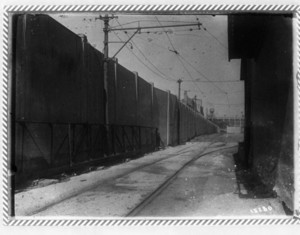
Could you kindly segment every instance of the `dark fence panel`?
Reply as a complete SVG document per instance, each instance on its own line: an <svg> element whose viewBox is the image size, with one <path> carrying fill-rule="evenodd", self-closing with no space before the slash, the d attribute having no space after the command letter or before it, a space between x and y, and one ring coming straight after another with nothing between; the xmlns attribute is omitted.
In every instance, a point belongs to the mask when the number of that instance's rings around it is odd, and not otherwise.
<svg viewBox="0 0 300 235"><path fill-rule="evenodd" d="M163 145L167 145L167 98L167 93L157 88L154 88L154 121L155 125L158 129L158 135L160 136L161 144Z"/></svg>
<svg viewBox="0 0 300 235"><path fill-rule="evenodd" d="M181 143L186 141L187 137L186 136L186 125L187 121L186 118L186 114L185 109L186 111L186 106L181 103L179 103L180 115L180 141Z"/></svg>
<svg viewBox="0 0 300 235"><path fill-rule="evenodd" d="M170 97L170 145L176 145L178 142L178 103L177 98L176 96L171 94Z"/></svg>
<svg viewBox="0 0 300 235"><path fill-rule="evenodd" d="M117 92L117 111L119 115L118 115L116 120L116 124L125 125L136 125L137 119L137 99L135 77L134 73L133 73L122 66L118 64L118 68L117 75L118 73Z"/></svg>
<svg viewBox="0 0 300 235"><path fill-rule="evenodd" d="M109 119L109 123L116 124L117 124L117 116L119 111L120 113L120 110L118 110L118 98L120 94L119 95L117 87L118 81L118 77L119 77L118 73L116 69L118 65L115 61L111 61L110 59L109 63L108 76L109 77L108 82L108 109Z"/></svg>
<svg viewBox="0 0 300 235"><path fill-rule="evenodd" d="M15 135L16 163L18 170L18 174L38 175L45 170L78 164L103 157L103 93L102 54L89 45L83 38L76 35L48 16L42 15L23 15L18 17L15 53L16 53L16 75L15 79L16 85L16 130Z"/></svg>
<svg viewBox="0 0 300 235"><path fill-rule="evenodd" d="M17 72L16 91L18 107L16 111L16 116L18 120L25 120L46 121L53 122L57 121L64 122L79 122L83 121L84 116L83 104L86 104L85 85L80 70L82 67L82 45L81 38L71 32L59 24L49 17L43 16L36 17L32 15L25 15L19 18L17 37L21 38L17 46Z"/></svg>
<svg viewBox="0 0 300 235"><path fill-rule="evenodd" d="M87 97L86 102L87 102L86 106L87 108L86 112L86 116L83 122L104 124L104 109L103 100L104 94L103 90L104 86L103 81L103 55L89 44L85 42L85 59L86 57L84 68L84 73L83 78L87 83L86 95Z"/></svg>
<svg viewBox="0 0 300 235"><path fill-rule="evenodd" d="M152 121L152 101L151 88L151 84L150 84L143 79L139 77L138 80L138 104L137 108L138 110L137 115L138 121L138 125L142 126L146 126L150 127L153 126Z"/></svg>
<svg viewBox="0 0 300 235"><path fill-rule="evenodd" d="M174 145L178 143L178 124L180 124L180 142L182 143L198 135L212 133L217 129L201 116L183 104L178 102L176 96L156 88L115 61L109 61L108 78L108 124L104 122L104 106L103 55L89 44L84 36L78 36L46 15L18 15L15 55L16 53L16 111L16 131L15 146L18 174L35 174L35 176L48 170L63 167L68 168L85 163L106 159L111 156L141 153L155 150L159 146ZM108 151L104 152L104 144ZM180 123L177 122L180 114Z"/></svg>

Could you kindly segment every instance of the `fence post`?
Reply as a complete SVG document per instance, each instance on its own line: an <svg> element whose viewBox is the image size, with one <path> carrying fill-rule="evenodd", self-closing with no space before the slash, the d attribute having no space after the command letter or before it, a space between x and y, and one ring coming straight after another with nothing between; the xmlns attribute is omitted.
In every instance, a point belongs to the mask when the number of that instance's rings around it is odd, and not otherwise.
<svg viewBox="0 0 300 235"><path fill-rule="evenodd" d="M86 35L82 34L77 34L81 39L81 63L80 67L82 67L80 70L80 74L78 74L78 75L80 79L80 86L81 88L80 93L80 97L85 97L82 99L80 99L80 104L79 102L80 108L79 106L80 114L80 119L85 123L88 117L88 113L85 111L88 110L88 93L86 92L88 85L88 79L85 79L85 74L88 72L85 70L86 62L86 57L85 59L86 53L86 49L87 39Z"/></svg>
<svg viewBox="0 0 300 235"><path fill-rule="evenodd" d="M114 95L114 115L115 113L114 118L114 124L118 123L117 122L118 113L117 112L118 108L117 110L118 101L118 97L117 93L118 94L117 90L118 86L118 72L117 74L118 68L118 60L116 57L114 60L114 92L115 90Z"/></svg>
<svg viewBox="0 0 300 235"><path fill-rule="evenodd" d="M155 127L154 126L154 83L150 83L151 87L150 90L151 88L151 126L150 124L151 128ZM151 144L153 144L155 150L156 143L155 145L156 134L155 132L153 133L152 134L152 129L151 130Z"/></svg>
<svg viewBox="0 0 300 235"><path fill-rule="evenodd" d="M138 114L138 101L139 97L138 88L138 72L133 72L135 76L135 92L136 98L136 102L135 106L136 106L135 112L136 111L135 116L136 118L135 117L136 123L135 121L136 125L139 125Z"/></svg>
<svg viewBox="0 0 300 235"><path fill-rule="evenodd" d="M138 84L138 72L133 72L135 76L135 89L136 101L135 108L136 106L135 111L136 111L135 114L135 125L138 126L139 126L138 129L139 148L140 151L141 149L142 142L141 133L141 128L139 124L141 123L139 123L138 110L139 99Z"/></svg>
<svg viewBox="0 0 300 235"><path fill-rule="evenodd" d="M52 168L54 165L54 153L53 148L54 144L54 140L53 133L54 135L53 128L53 123L49 123L50 131L50 152L49 150L50 154L50 164Z"/></svg>
<svg viewBox="0 0 300 235"><path fill-rule="evenodd" d="M167 140L167 146L170 145L170 92L171 91L167 90L167 129L166 127L167 131L167 136L166 134Z"/></svg>
<svg viewBox="0 0 300 235"><path fill-rule="evenodd" d="M151 127L155 126L154 125L154 83L150 83L151 87Z"/></svg>
<svg viewBox="0 0 300 235"><path fill-rule="evenodd" d="M73 154L74 146L74 125L71 123L69 123L68 126L68 132L69 148L69 166L72 167L73 165L73 160L74 162L73 156L74 158Z"/></svg>
<svg viewBox="0 0 300 235"><path fill-rule="evenodd" d="M180 102L181 102L178 98L177 103L177 144L180 145Z"/></svg>

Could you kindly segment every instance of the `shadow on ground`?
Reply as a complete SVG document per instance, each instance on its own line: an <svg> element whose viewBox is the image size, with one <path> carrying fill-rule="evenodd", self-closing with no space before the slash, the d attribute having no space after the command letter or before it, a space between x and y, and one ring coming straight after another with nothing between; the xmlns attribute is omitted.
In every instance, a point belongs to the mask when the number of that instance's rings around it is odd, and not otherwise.
<svg viewBox="0 0 300 235"><path fill-rule="evenodd" d="M233 155L236 167L235 170L236 177L237 181L237 185L238 193L240 198L258 199L267 198L275 198L277 197L277 193L273 190L273 185L267 185L263 183L260 179L250 168L245 162L245 158L243 149L244 149L243 143L239 143L239 148L237 153Z"/></svg>

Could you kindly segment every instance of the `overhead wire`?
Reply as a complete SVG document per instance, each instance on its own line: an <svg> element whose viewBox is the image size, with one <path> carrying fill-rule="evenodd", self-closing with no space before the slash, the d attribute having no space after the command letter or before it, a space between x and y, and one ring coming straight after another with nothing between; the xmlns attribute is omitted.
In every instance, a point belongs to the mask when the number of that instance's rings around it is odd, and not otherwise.
<svg viewBox="0 0 300 235"><path fill-rule="evenodd" d="M176 51L176 50L168 34L167 34L165 29L163 27L163 30L165 33L171 45L173 50ZM157 21L160 25L161 27L162 25L156 15L155 17Z"/></svg>
<svg viewBox="0 0 300 235"><path fill-rule="evenodd" d="M228 50L228 47L223 44L218 38L207 30L207 28L204 28L205 33L206 32L212 37L222 46L227 50Z"/></svg>
<svg viewBox="0 0 300 235"><path fill-rule="evenodd" d="M205 76L202 72L197 69L183 57L179 54L177 55L180 57L192 67L196 71L203 76L206 80L210 81L210 84L214 85L216 87L222 92L226 95L228 105L229 113L231 113L231 109L229 105L229 100L228 93L219 87L217 86L213 83L212 83L210 79Z"/></svg>
<svg viewBox="0 0 300 235"><path fill-rule="evenodd" d="M245 104L243 103L239 103L235 104L229 104L230 106L241 106ZM217 105L222 105L227 106L228 104L224 103L212 103L210 104Z"/></svg>
<svg viewBox="0 0 300 235"><path fill-rule="evenodd" d="M135 20L137 21L133 21L122 24L120 26L123 26L135 23L146 22L156 22L156 20ZM169 22L176 23L195 23L192 21L178 21L180 20L176 21L177 20L170 21L172 20L166 21L162 20L161 22L166 22L171 23ZM119 27L119 26L113 26L115 27L111 27L109 28L114 28Z"/></svg>
<svg viewBox="0 0 300 235"><path fill-rule="evenodd" d="M186 30L181 30L175 29L177 30L172 29L174 30L169 29L164 31L162 30L152 30L144 31L144 32L142 31L138 34L160 34L164 33L173 34L179 32L189 32L199 30L198 28L196 29L191 29L193 28ZM131 34L131 32L124 30L127 32L125 33Z"/></svg>
<svg viewBox="0 0 300 235"><path fill-rule="evenodd" d="M158 30L152 31L141 32L138 34L159 34L166 33L168 36L168 34L172 34L178 36L194 36L201 37L201 35L193 34L178 34L178 32L188 32L195 31L199 31L201 30L198 28L193 29L191 28L187 30L162 30L156 31ZM219 45L227 51L228 49L229 48L225 45L213 34L205 27L202 27L207 34L210 35L213 39L217 41ZM221 52L219 53L223 54L223 52ZM128 33L127 31L126 33Z"/></svg>
<svg viewBox="0 0 300 235"><path fill-rule="evenodd" d="M166 50L169 51L169 49L165 47L161 46L161 45L154 42L151 42L152 44L156 45L156 46ZM140 37L136 36L136 38L146 42L150 43L149 41Z"/></svg>
<svg viewBox="0 0 300 235"><path fill-rule="evenodd" d="M208 78L200 71L197 69L190 63L181 55L179 53L176 49L170 38L168 33L173 32L175 31L173 31L166 31L163 27L163 31L157 31L139 32L142 33L165 33L169 41L172 48L172 50L160 46L161 48L174 52L179 61L182 65L184 69L192 80L191 80L203 95L205 93L199 88L191 74L184 64L182 60L183 60L189 65L197 72L208 81L201 81L204 82L208 82L212 84L219 89L222 93L226 94L227 102L230 110L230 107L228 93L219 87L214 84L214 82L239 82L237 81L212 81ZM164 73L159 70L143 53L131 39L132 42L145 59L146 60L160 73L165 77L164 79L168 78L167 77ZM212 37L222 46L226 49L228 48L214 35L205 28L203 27L204 30ZM120 26L127 25L131 23L141 22L142 21L137 21L128 23L121 25L119 21L117 21L119 25ZM156 19L158 23L159 23L161 27L162 25L158 18L155 16ZM190 29L188 30L180 30L183 31L192 31L197 29ZM125 34L129 37L126 31ZM179 32L179 30L178 30L175 32ZM199 36L201 35L196 35Z"/></svg>
<svg viewBox="0 0 300 235"><path fill-rule="evenodd" d="M169 77L162 72L149 60L139 48L134 42L132 39L130 40L132 43L141 54L144 58L146 60L160 73L169 80L171 81L171 80L175 81L175 80ZM117 23L120 25L120 23L116 18ZM129 37L128 34L127 36Z"/></svg>
<svg viewBox="0 0 300 235"><path fill-rule="evenodd" d="M226 94L228 93L216 85L204 74L199 70L196 68L188 61L182 56L179 54L180 57L191 67L197 72L204 78L213 85L219 89L222 93Z"/></svg>
<svg viewBox="0 0 300 235"><path fill-rule="evenodd" d="M164 79L171 81L176 81L176 80L171 78L166 75L155 66L144 54L139 48L133 40L132 39L130 40L134 46L140 53L148 63L150 63L158 72L159 73L164 76ZM119 21L116 18L116 21L119 25L120 26L122 27ZM117 35L116 32L115 35ZM129 37L128 34L127 37ZM121 40L120 37L119 39Z"/></svg>
<svg viewBox="0 0 300 235"><path fill-rule="evenodd" d="M187 30L154 30L143 32L138 33L141 34L156 34L163 33L163 32L167 34L173 34L178 36L182 36L181 35L181 34L177 34L175 33L182 32L187 32L196 31L200 31L200 29L196 28L195 29L191 28ZM221 46L226 50L228 50L228 47L221 42L218 38L205 27L202 27L205 32L209 35L215 40L217 41L220 46ZM191 36L191 34L183 34L182 35L186 35ZM201 36L199 35L194 35L197 36Z"/></svg>
<svg viewBox="0 0 300 235"><path fill-rule="evenodd" d="M205 31L212 37L222 46L227 50L228 50L228 47L221 42L218 38L205 27L203 27L204 31ZM205 16L206 18L210 20L213 19L211 18L206 15ZM209 15L213 17L215 16L213 15ZM200 16L195 16L198 17Z"/></svg>
<svg viewBox="0 0 300 235"><path fill-rule="evenodd" d="M170 79L163 77L158 73L150 67L145 63L144 62L144 61L139 58L133 51L126 46L127 50L133 54L142 64L152 72L161 78L166 80L171 81ZM120 39L118 40L122 40L116 33L114 34ZM176 80L171 80L174 81Z"/></svg>
<svg viewBox="0 0 300 235"><path fill-rule="evenodd" d="M196 82L207 83L231 83L240 82L244 82L241 80L225 80L221 81L223 80L218 80L204 81L196 80ZM192 80L184 80L187 82L194 81Z"/></svg>
<svg viewBox="0 0 300 235"><path fill-rule="evenodd" d="M151 42L138 36L136 36L136 38L152 44L165 50L170 51L169 48L167 48L163 46L160 46L162 45L156 43L152 41ZM195 80L197 82L212 82L210 81L199 81ZM189 82L192 81L190 82L194 81L194 79L190 80L184 80ZM184 53L180 52L182 53L180 54L186 54ZM197 36L199 36L198 34ZM240 81L239 79L238 81ZM213 82L215 82L214 80Z"/></svg>
<svg viewBox="0 0 300 235"><path fill-rule="evenodd" d="M181 63L182 65L183 63L178 57L182 58L185 62L186 62L199 73L200 73L200 75L204 77L206 80L210 81L210 79L205 76L202 72L198 70L192 65L183 57L179 54L171 40L168 34L166 33L164 27L163 29L172 47L173 51L174 52ZM212 84L225 94L226 94L228 97L227 92L226 92L219 87L212 83ZM156 19L161 26L162 26L158 18L157 17L156 15L155 17ZM184 66L185 70L187 70L185 66L183 64L183 68ZM193 79L192 75L191 78L192 79ZM194 84L197 86L195 82ZM188 73L189 75L191 74L189 73Z"/></svg>
<svg viewBox="0 0 300 235"><path fill-rule="evenodd" d="M179 60L181 63L184 69L188 74L191 79L193 79L192 75L190 73L187 68L186 68L184 64L180 59L179 57ZM193 82L196 87L197 87L198 91L200 91L200 93L204 95L204 93L194 81Z"/></svg>
<svg viewBox="0 0 300 235"><path fill-rule="evenodd" d="M175 53L177 59L179 60L183 67L186 72L187 72L191 79L193 79L193 78L188 70L184 65L183 63L177 55L179 55L177 50L176 49L169 36L166 32L165 33L169 41L174 53ZM204 92L200 89L196 83L194 83L194 84L200 92L202 94L204 94ZM158 18L157 17L156 15L155 17L158 23L162 26L162 25ZM164 32L165 30L163 27Z"/></svg>
<svg viewBox="0 0 300 235"><path fill-rule="evenodd" d="M217 37L208 31L206 27L202 27L204 30L206 32L212 37L222 46L227 50L229 49L221 42L220 41ZM229 102L229 97L227 92L223 91L223 89L222 89L214 84L215 83L210 83L212 84L220 90L224 92L226 95L228 105L229 113L230 115L231 111L231 110ZM189 63L191 67L192 67L204 77L209 81L211 82L210 79L209 79L200 71L199 71L196 69ZM187 62L180 54L178 55L181 57ZM197 19L198 21L198 18Z"/></svg>

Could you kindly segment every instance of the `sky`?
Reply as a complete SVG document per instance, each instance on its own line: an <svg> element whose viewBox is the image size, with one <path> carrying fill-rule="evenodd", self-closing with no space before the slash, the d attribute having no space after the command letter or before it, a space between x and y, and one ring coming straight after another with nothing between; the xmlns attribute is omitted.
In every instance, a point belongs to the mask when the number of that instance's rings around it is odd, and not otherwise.
<svg viewBox="0 0 300 235"><path fill-rule="evenodd" d="M128 15L114 15L118 18L111 19L109 24L112 29L134 28L138 27L178 25L200 23L201 25L190 26L147 29L142 29L140 33L136 34L131 40L117 55L119 63L131 71L136 71L145 80L154 84L154 86L162 90L170 90L172 94L178 95L178 79L182 79L181 90L181 98L186 90L190 98L195 96L203 102L204 109L214 108L216 116L222 117L227 116L240 116L244 114L244 84L240 79L240 60L228 60L227 20L227 16L221 15L214 16L210 15ZM85 34L89 43L97 49L103 52L103 42L104 38L103 27L103 21L99 19L99 14L91 13L67 13L65 14L51 14L53 18L77 34ZM110 31L109 36L109 57L113 56L123 44L135 31L136 30L126 30Z"/></svg>

